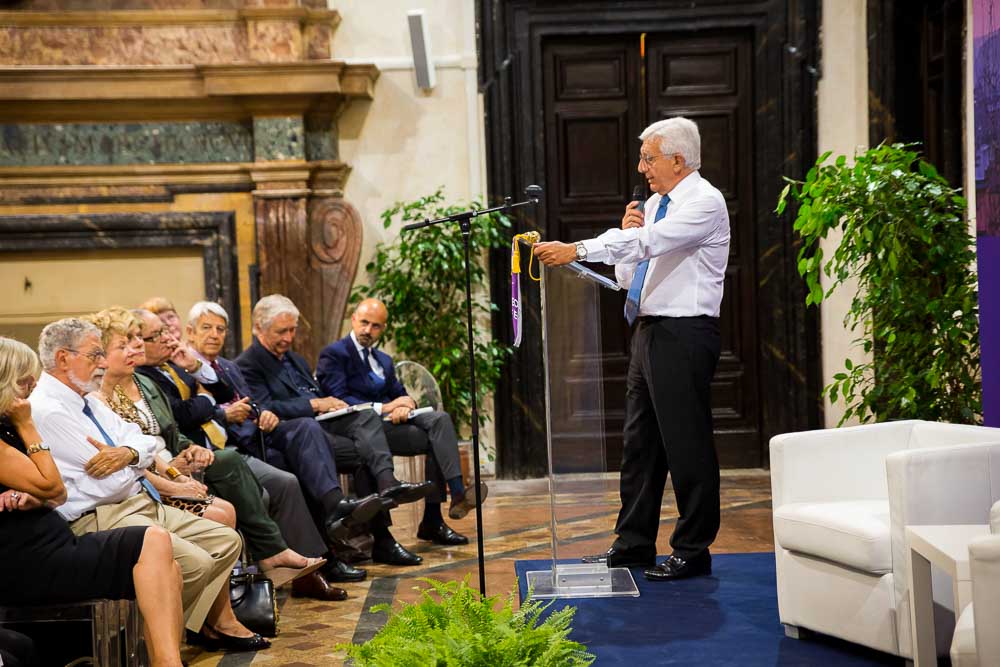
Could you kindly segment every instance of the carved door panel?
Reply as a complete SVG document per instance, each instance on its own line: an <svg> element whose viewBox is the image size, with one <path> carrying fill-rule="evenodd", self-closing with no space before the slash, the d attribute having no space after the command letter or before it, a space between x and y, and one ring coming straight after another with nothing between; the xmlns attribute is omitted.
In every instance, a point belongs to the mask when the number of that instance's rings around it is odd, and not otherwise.
<svg viewBox="0 0 1000 667"><path fill-rule="evenodd" d="M647 39L648 122L682 114L698 124L701 137L702 166L699 172L724 194L728 206L731 230L730 256L726 275L721 314L722 351L712 387L715 441L723 467L756 467L763 464L756 365L757 339L755 296L756 291L753 219L753 180L751 40L749 34L737 31L717 31L680 38L668 35L650 35Z"/></svg>
<svg viewBox="0 0 1000 667"><path fill-rule="evenodd" d="M752 79L749 35L731 30L701 34L647 35L644 58L638 35L553 41L543 44L547 183L547 237L569 241L589 238L618 223L634 186L645 182L635 170L640 143L637 137L647 123L669 116L684 115L698 123L702 138L702 174L724 193L729 207L732 241L721 316L722 354L713 385L713 411L720 462L728 468L763 465L756 369L757 342L754 263L752 144ZM625 398L625 381L630 335L623 316L624 292L601 292L601 344L604 402L604 422L583 410L575 417L605 431L608 470L620 467ZM586 382L569 372L566 382ZM582 357L578 366L581 371L590 367ZM612 267L603 267L605 275L613 276ZM564 332L581 323L566 323Z"/></svg>
<svg viewBox="0 0 1000 667"><path fill-rule="evenodd" d="M597 40L590 38L549 42L544 49L547 184L546 209L548 213L546 238L573 241L592 237L602 232L622 216L623 207L638 180L634 164L640 143L636 138L641 129L642 106L638 42L635 37L614 37ZM558 330L569 332L584 327L600 327L603 386L603 416L587 409L588 403L584 400L558 407L567 414L554 414L555 423L576 423L578 434L595 436L604 430L607 470L618 470L621 458L629 332L623 317L624 293L600 289L600 322L576 321L583 315L570 313ZM571 360L564 379L570 385L591 389L593 366L579 337L568 336L548 343L571 347L558 353ZM614 279L613 267L590 263L590 267Z"/></svg>

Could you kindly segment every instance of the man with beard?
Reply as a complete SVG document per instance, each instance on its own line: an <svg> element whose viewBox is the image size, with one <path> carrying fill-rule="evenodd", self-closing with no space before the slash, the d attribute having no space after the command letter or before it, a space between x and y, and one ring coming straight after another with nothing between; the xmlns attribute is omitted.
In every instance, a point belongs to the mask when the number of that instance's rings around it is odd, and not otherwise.
<svg viewBox="0 0 1000 667"><path fill-rule="evenodd" d="M46 325L39 338L39 355L44 371L29 399L37 430L50 449L66 486L67 500L57 511L68 521L75 534L139 525L158 525L171 533L174 555L182 571L183 583L182 599L186 626L205 645L228 650L260 650L268 647L270 642L244 627L234 616L229 599L229 574L241 551L241 540L234 530L173 507L162 505L158 494L143 473L153 460L155 440L121 418L100 402L87 399L86 394L99 390L107 364L98 328L79 319L69 318Z"/></svg>
<svg viewBox="0 0 1000 667"><path fill-rule="evenodd" d="M436 410L410 417L410 412L419 407L408 394L396 375L391 357L374 347L385 330L388 317L386 305L378 299L364 299L352 314L352 331L348 336L329 345L321 351L317 367L317 379L326 394L339 397L351 405L368 402L381 404L385 434L392 453L399 456L427 454L427 477L436 483L437 495L426 500L424 516L418 528L418 538L444 545L468 544L468 539L445 524L440 505L451 492L449 519L462 519L476 506L476 494L466 490L463 482L457 435L450 415ZM485 499L489 488L483 482L480 487L480 500Z"/></svg>

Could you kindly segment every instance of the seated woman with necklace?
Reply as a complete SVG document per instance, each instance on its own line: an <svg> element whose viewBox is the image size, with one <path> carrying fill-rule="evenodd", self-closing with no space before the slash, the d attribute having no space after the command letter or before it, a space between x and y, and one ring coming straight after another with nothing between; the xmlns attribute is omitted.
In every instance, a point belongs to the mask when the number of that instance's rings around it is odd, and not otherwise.
<svg viewBox="0 0 1000 667"><path fill-rule="evenodd" d="M94 395L125 420L136 424L147 434L162 440L163 446L156 458L154 473L147 476L163 497L164 502L212 519L213 508L235 513L235 520L244 536L249 555L266 574L280 571L289 578L304 576L321 567L326 559L302 556L287 546L278 527L268 514L259 483L236 451L222 450L214 452L193 443L180 433L166 398L155 383L133 371L145 361L143 341L139 336L141 325L131 312L121 307L112 307L85 318L100 329L108 363L100 392ZM212 476L216 481L211 489L217 496L207 496L208 487L182 474L192 470L209 466L222 468L225 474Z"/></svg>
<svg viewBox="0 0 1000 667"><path fill-rule="evenodd" d="M64 519L52 509L67 499L63 481L49 451L36 431L27 398L42 370L36 354L23 343L0 336L0 605L9 606L68 603L98 598L113 599L136 599L143 617L146 641L154 667L179 667L183 620L181 602L182 575L173 557L170 535L160 527L130 527L75 536Z"/></svg>

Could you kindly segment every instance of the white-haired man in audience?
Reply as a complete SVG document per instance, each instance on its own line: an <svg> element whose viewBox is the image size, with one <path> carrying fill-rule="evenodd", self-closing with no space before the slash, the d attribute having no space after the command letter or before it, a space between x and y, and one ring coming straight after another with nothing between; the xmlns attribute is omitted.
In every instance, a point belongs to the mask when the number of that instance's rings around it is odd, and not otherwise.
<svg viewBox="0 0 1000 667"><path fill-rule="evenodd" d="M295 489L295 502L283 502L277 509L276 519L290 545L306 555L323 555L328 549L313 522L302 495L303 488L316 505L346 527L367 521L383 508L383 502L373 494L365 498L347 498L340 486L336 464L328 446L326 434L318 422L310 418L281 419L271 411L254 407L254 413L245 419L226 422L227 446L239 449L259 478L289 478ZM229 316L222 306L214 302L203 301L195 304L189 312L185 329L187 344L192 355L214 370L219 379L233 389L235 401L250 397L251 391L236 363L221 356L228 332ZM322 569L326 579L336 582L358 582L366 578L366 571L346 564L331 552L326 554L329 563Z"/></svg>
<svg viewBox="0 0 1000 667"><path fill-rule="evenodd" d="M242 625L231 611L228 576L240 553L241 541L235 530L161 503L155 488L146 480L144 472L153 459L156 442L134 425L122 419L99 401L86 399L88 392L99 391L107 362L97 327L74 317L47 324L39 339L39 354L44 370L30 401L37 429L50 450L66 485L67 502L57 509L76 534L127 526L158 525L171 532L174 554L183 574L183 602L186 627L192 632L188 642L199 642L211 650L254 651L269 647L269 642Z"/></svg>
<svg viewBox="0 0 1000 667"><path fill-rule="evenodd" d="M311 418L346 407L346 403L337 397L327 395L319 386L307 361L292 350L300 312L291 300L281 295L270 295L261 299L253 309L254 342L236 360L249 386L253 398L262 409L271 411L282 419ZM376 490L382 498L398 503L412 502L426 497L435 491L434 485L427 481L416 483L401 482L395 476L391 453L385 437L380 416L369 409L322 421L323 428L330 436L330 449L338 457L361 457L355 472L355 480L360 494ZM395 541L388 529L388 514L383 514L370 521L374 542L372 557L373 561L393 565L418 565L423 559ZM350 451L335 450L339 441L334 439L335 435L344 436L354 444Z"/></svg>

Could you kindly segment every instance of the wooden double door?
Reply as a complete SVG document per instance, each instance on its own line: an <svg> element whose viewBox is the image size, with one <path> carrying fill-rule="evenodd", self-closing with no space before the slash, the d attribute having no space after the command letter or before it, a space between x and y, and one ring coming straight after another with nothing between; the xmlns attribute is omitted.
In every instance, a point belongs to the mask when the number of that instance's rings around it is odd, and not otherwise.
<svg viewBox="0 0 1000 667"><path fill-rule="evenodd" d="M758 390L754 217L752 36L742 30L718 30L677 35L638 34L553 38L542 43L546 193L545 238L571 241L588 238L618 224L635 185L647 186L637 171L640 142L637 136L648 123L682 114L698 123L702 142L702 174L725 195L731 226L731 246L721 314L722 353L713 384L713 412L717 447L723 467L756 467L765 464ZM603 416L582 408L565 416L594 433L604 430L607 469L616 470L620 467L630 329L623 318L624 292L600 291L600 363L603 381ZM593 359L570 363L566 382L587 386L583 372L593 370ZM579 330L580 322L559 322L561 331ZM614 268L591 265L612 277ZM581 377L572 377L574 368L580 369Z"/></svg>

